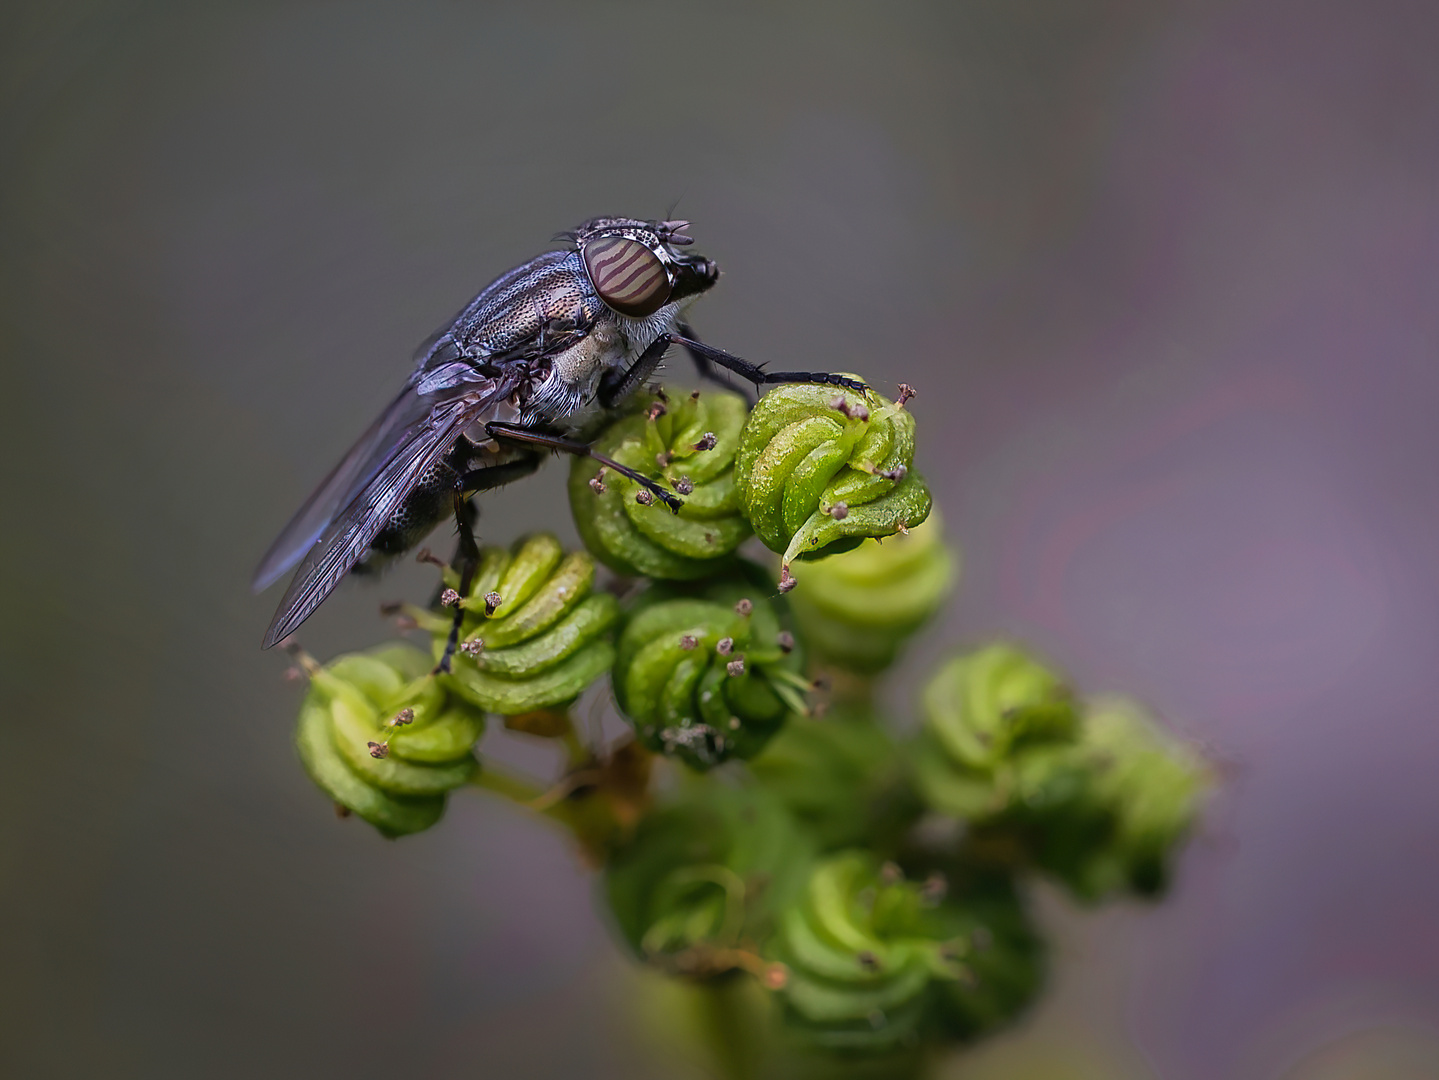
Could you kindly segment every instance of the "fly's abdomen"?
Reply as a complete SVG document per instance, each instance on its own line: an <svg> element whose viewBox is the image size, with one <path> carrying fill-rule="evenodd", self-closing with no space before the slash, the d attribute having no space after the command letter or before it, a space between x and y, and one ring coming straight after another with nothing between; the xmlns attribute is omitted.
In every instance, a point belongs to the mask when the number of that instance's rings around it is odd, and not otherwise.
<svg viewBox="0 0 1439 1080"><path fill-rule="evenodd" d="M419 544L436 526L453 515L456 481L463 472L472 449L466 440L460 439L452 449L423 475L372 542L368 553L354 568L354 572L362 574L375 572L391 558L404 553Z"/></svg>
<svg viewBox="0 0 1439 1080"><path fill-rule="evenodd" d="M496 447L492 441L487 447L478 447L466 437L460 437L448 453L424 474L372 542L367 554L354 568L354 573L374 573L392 558L415 547L438 526L455 516L456 483L467 477L466 493L490 489L532 473L543 459L527 450ZM469 519L474 515L468 505L460 511Z"/></svg>

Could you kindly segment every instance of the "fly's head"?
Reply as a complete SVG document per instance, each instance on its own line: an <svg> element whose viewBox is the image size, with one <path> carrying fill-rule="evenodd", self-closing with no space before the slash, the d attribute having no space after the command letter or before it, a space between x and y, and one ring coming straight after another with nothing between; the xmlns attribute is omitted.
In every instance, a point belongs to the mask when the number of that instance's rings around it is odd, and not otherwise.
<svg viewBox="0 0 1439 1080"><path fill-rule="evenodd" d="M617 217L599 217L586 222L565 236L576 244L582 256L586 274L599 299L622 320L661 324L657 329L668 330L683 308L718 282L720 268L710 259L682 251L694 241L684 233L688 221L648 221Z"/></svg>

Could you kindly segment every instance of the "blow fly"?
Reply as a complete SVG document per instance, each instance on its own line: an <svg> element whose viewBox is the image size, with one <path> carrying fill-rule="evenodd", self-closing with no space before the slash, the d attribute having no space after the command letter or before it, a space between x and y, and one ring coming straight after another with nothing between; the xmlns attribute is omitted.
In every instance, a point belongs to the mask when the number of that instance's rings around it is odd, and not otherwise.
<svg viewBox="0 0 1439 1080"><path fill-rule="evenodd" d="M417 351L417 364L400 392L304 503L264 556L252 583L258 592L298 567L263 640L267 649L295 631L349 572L410 549L452 513L460 527L459 565L467 592L479 554L470 522L469 496L527 475L553 450L595 457L588 444L612 413L655 372L672 343L686 348L703 378L717 378L716 365L755 383L820 382L864 392L864 384L837 374L771 371L699 341L684 320L688 305L715 285L721 272L712 260L684 250L692 244L684 222L599 217L555 238L564 243L496 278ZM637 481L673 511L682 505L677 495L607 458L604 465ZM458 630L459 618L439 668L447 670Z"/></svg>

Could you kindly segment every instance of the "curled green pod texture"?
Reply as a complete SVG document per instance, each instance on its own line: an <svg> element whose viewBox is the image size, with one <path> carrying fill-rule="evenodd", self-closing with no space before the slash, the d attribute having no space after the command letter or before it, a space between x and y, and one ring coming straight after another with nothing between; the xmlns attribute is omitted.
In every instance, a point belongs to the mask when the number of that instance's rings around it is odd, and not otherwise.
<svg viewBox="0 0 1439 1080"><path fill-rule="evenodd" d="M435 823L443 812L446 792L467 783L477 765L471 750L484 731L484 715L447 691L441 681L428 675L432 663L424 653L405 645L392 645L367 653L347 655L312 673L310 690L302 704L296 736L297 749L310 776L333 801L392 836L421 831Z"/></svg>
<svg viewBox="0 0 1439 1080"><path fill-rule="evenodd" d="M485 712L514 715L568 703L611 667L615 653L608 637L619 616L619 603L612 594L594 591L595 563L586 551L567 552L552 534L540 533L520 538L511 548L482 548L479 568L469 593L458 601L464 613L459 650L446 681L457 693ZM439 657L451 626L450 612L443 608L437 613L412 613L433 636L433 654ZM458 586L459 577L446 570L446 584Z"/></svg>
<svg viewBox="0 0 1439 1080"><path fill-rule="evenodd" d="M937 513L921 525L884 540L867 539L853 550L821 560L795 563L790 572L799 584L789 599L796 623L812 657L863 674L876 674L892 664L904 643L941 608L953 589L959 572L959 557L946 546Z"/></svg>
<svg viewBox="0 0 1439 1080"><path fill-rule="evenodd" d="M764 791L707 784L692 787L645 816L631 841L616 852L605 870L606 899L625 938L644 960L693 975L715 975L741 965L743 953L772 932L775 913L792 902L803 885L812 852L779 803Z"/></svg>
<svg viewBox="0 0 1439 1080"><path fill-rule="evenodd" d="M732 757L747 758L756 753L793 712L803 711L808 682L800 675L801 659L786 628L783 602L766 596L773 590L758 567L742 562L728 573L694 584L666 583L650 587L625 614L619 638L612 680L619 709L651 750L679 758L697 769L707 769Z"/></svg>
<svg viewBox="0 0 1439 1080"><path fill-rule="evenodd" d="M761 398L744 426L736 459L736 476L741 500L755 532L771 550L782 553L786 567L796 558L812 558L851 549L863 538L889 536L922 523L931 511L931 493L913 469L916 425L907 409L874 393L864 396L828 387L795 384L776 387Z"/></svg>
<svg viewBox="0 0 1439 1080"><path fill-rule="evenodd" d="M1017 755L1040 746L1072 741L1078 732L1079 710L1071 692L1057 674L1012 644L999 643L950 659L928 682L922 696L925 726L915 752L916 778L926 801L936 809L972 821L1001 811L1014 790L1009 780Z"/></svg>
<svg viewBox="0 0 1439 1080"><path fill-rule="evenodd" d="M998 643L952 659L938 671L924 689L923 704L926 724L956 761L975 768L991 768L1023 746L1041 742L1067 741L1075 736L1080 711L1070 690L1058 674L1012 644Z"/></svg>
<svg viewBox="0 0 1439 1080"><path fill-rule="evenodd" d="M1155 896L1167 883L1173 856L1195 821L1209 777L1201 757L1166 733L1140 706L1120 698L1074 699L1058 675L1010 645L994 645L951 660L924 690L925 728L913 754L918 789L929 806L969 822L968 845L974 857L1023 860L1059 880L1081 899L1094 900L1122 890Z"/></svg>
<svg viewBox="0 0 1439 1080"><path fill-rule="evenodd" d="M882 864L868 851L854 850L838 853L815 866L801 900L783 913L768 954L788 966L788 980L782 991L790 1028L815 1044L832 1050L881 1052L915 1040L927 1010L929 985L936 980L961 980L969 974L961 961L968 943L958 935L943 937L947 929L930 918L928 910L941 902L940 889L905 880L896 865Z"/></svg>
<svg viewBox="0 0 1439 1080"><path fill-rule="evenodd" d="M603 431L594 443L595 450L675 491L684 501L679 513L673 513L633 481L587 457L573 459L568 486L573 517L586 547L607 566L624 575L688 581L714 573L752 532L741 508L734 472L735 455L748 407L744 399L732 393L707 390L678 398L641 395L634 410Z"/></svg>
<svg viewBox="0 0 1439 1080"><path fill-rule="evenodd" d="M1161 893L1169 880L1174 856L1197 819L1211 777L1198 753L1165 732L1148 712L1134 702L1120 697L1100 697L1086 703L1080 731L1075 743L1036 754L1015 768L1010 808L992 827L1022 837L1038 866L1064 883L1078 897L1092 901L1125 890L1149 897Z"/></svg>

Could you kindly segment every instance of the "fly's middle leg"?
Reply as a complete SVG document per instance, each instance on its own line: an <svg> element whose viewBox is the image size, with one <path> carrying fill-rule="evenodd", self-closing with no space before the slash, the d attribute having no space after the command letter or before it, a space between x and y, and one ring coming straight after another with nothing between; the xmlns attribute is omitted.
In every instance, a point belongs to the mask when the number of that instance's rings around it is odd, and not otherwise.
<svg viewBox="0 0 1439 1080"><path fill-rule="evenodd" d="M594 450L589 444L560 435L502 422L489 422L485 428L492 438L559 451L582 457L589 457L615 472L633 480L677 514L683 506L683 501L652 479Z"/></svg>

